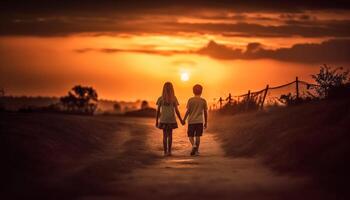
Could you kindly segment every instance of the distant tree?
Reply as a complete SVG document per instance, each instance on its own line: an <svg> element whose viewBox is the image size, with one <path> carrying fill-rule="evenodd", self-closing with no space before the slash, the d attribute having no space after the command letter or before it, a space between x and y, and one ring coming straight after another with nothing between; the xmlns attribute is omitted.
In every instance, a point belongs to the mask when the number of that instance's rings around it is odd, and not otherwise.
<svg viewBox="0 0 350 200"><path fill-rule="evenodd" d="M3 99L0 99L0 111L5 111L5 108L4 104ZM5 96L5 92L3 88L0 88L0 97L4 97Z"/></svg>
<svg viewBox="0 0 350 200"><path fill-rule="evenodd" d="M87 87L78 85L74 87L68 93L68 95L60 98L61 104L65 107L67 111L85 114L93 114L97 107L98 96L96 91L91 87Z"/></svg>
<svg viewBox="0 0 350 200"><path fill-rule="evenodd" d="M114 111L116 112L120 112L121 111L121 107L120 103L115 103L113 106Z"/></svg>
<svg viewBox="0 0 350 200"><path fill-rule="evenodd" d="M0 97L6 96L5 95L5 90L2 88L0 88Z"/></svg>
<svg viewBox="0 0 350 200"><path fill-rule="evenodd" d="M128 112L130 110L129 106L125 106L124 108L124 112Z"/></svg>
<svg viewBox="0 0 350 200"><path fill-rule="evenodd" d="M141 102L141 109L144 109L149 107L149 105L148 101L144 100Z"/></svg>
<svg viewBox="0 0 350 200"><path fill-rule="evenodd" d="M324 65L323 67L322 65L318 74L312 75L312 78L318 83L319 87L315 88L320 97L328 98L330 90L334 88L340 87L344 85L349 81L348 78L349 70L344 71L342 67L334 68Z"/></svg>

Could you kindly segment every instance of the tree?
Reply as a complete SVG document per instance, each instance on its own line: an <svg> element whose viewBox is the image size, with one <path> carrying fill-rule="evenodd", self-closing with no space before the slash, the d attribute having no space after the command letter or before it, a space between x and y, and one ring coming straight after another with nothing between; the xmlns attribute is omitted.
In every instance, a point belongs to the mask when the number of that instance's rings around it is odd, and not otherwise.
<svg viewBox="0 0 350 200"><path fill-rule="evenodd" d="M0 97L6 96L5 95L5 90L2 88L0 88Z"/></svg>
<svg viewBox="0 0 350 200"><path fill-rule="evenodd" d="M115 103L113 106L115 112L120 112L121 111L121 107L120 103Z"/></svg>
<svg viewBox="0 0 350 200"><path fill-rule="evenodd" d="M141 109L144 109L149 108L149 103L145 100L144 99L141 103Z"/></svg>
<svg viewBox="0 0 350 200"><path fill-rule="evenodd" d="M79 85L78 85L74 87L68 93L68 95L60 98L61 104L65 107L67 111L72 112L86 114L93 114L97 107L98 96L96 91L91 87L87 87Z"/></svg>
<svg viewBox="0 0 350 200"><path fill-rule="evenodd" d="M325 66L321 66L319 73L315 75L312 75L312 78L318 83L319 87L315 88L320 97L328 98L330 90L334 88L340 87L344 85L349 81L348 78L349 70L344 71L342 67L334 68L324 65Z"/></svg>
<svg viewBox="0 0 350 200"><path fill-rule="evenodd" d="M5 109L4 103L2 102L2 98L0 101L0 111L4 111ZM0 88L0 97L4 97L5 96L5 92L3 88Z"/></svg>

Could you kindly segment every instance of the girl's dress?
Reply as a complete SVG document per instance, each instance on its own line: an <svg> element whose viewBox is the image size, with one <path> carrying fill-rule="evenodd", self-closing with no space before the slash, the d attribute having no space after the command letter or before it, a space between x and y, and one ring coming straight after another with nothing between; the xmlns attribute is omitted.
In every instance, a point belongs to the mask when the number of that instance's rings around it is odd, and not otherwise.
<svg viewBox="0 0 350 200"><path fill-rule="evenodd" d="M158 126L158 128L162 129L166 129L166 130L170 129L174 129L178 128L178 126L175 115L175 107L179 105L177 98L175 97L174 101L171 103L166 103L164 102L162 97L159 97L156 104L159 106L160 106L160 122Z"/></svg>

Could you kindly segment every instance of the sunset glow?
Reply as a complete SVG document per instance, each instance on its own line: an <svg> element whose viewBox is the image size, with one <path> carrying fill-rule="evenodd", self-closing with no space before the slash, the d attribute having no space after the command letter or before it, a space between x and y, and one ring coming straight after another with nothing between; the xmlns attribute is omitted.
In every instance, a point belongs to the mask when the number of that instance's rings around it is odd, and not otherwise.
<svg viewBox="0 0 350 200"><path fill-rule="evenodd" d="M150 0L1 0L0 5L0 134L2 158L2 199L69 199L176 200L187 199L210 200L321 200L350 199L350 194L345 177L349 174L350 115L350 0L285 1L277 0Z"/></svg>
<svg viewBox="0 0 350 200"><path fill-rule="evenodd" d="M276 7L265 8L258 5L250 10L245 4L209 7L206 3L201 4L200 9L192 9L198 6L191 3L185 7L174 5L153 4L153 8L133 8L117 3L114 10L102 5L97 10L88 3L83 6L84 13L72 3L63 8L56 8L57 16L52 16L44 12L40 13L44 8L29 5L30 9L12 7L2 13L12 12L13 18L3 18L1 22L3 27L9 27L0 31L0 71L0 87L4 87L8 94L17 95L40 95L58 96L64 94L75 84L91 85L97 89L101 98L126 100L147 99L153 102L159 94L163 83L167 81L173 82L181 101L186 101L187 96L191 94L191 86L199 82L205 86L204 95L211 99L230 92L237 94L250 90L262 89L267 84L283 84L298 76L304 80L310 80L310 74L315 73L320 65L325 63L347 68L350 61L348 55L350 30L348 29L349 13L341 9L336 12L321 8L311 11L301 6L296 13L287 6L282 8ZM185 11L190 8L192 12L188 15ZM29 26L37 26L34 32ZM28 14L23 17L23 12Z"/></svg>

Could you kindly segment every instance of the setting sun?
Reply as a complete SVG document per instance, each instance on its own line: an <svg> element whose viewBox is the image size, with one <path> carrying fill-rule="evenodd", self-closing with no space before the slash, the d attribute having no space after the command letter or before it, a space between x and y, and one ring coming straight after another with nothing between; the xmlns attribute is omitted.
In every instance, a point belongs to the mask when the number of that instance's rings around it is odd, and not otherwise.
<svg viewBox="0 0 350 200"><path fill-rule="evenodd" d="M184 82L189 80L189 76L188 72L182 72L181 75L181 81L185 81Z"/></svg>

